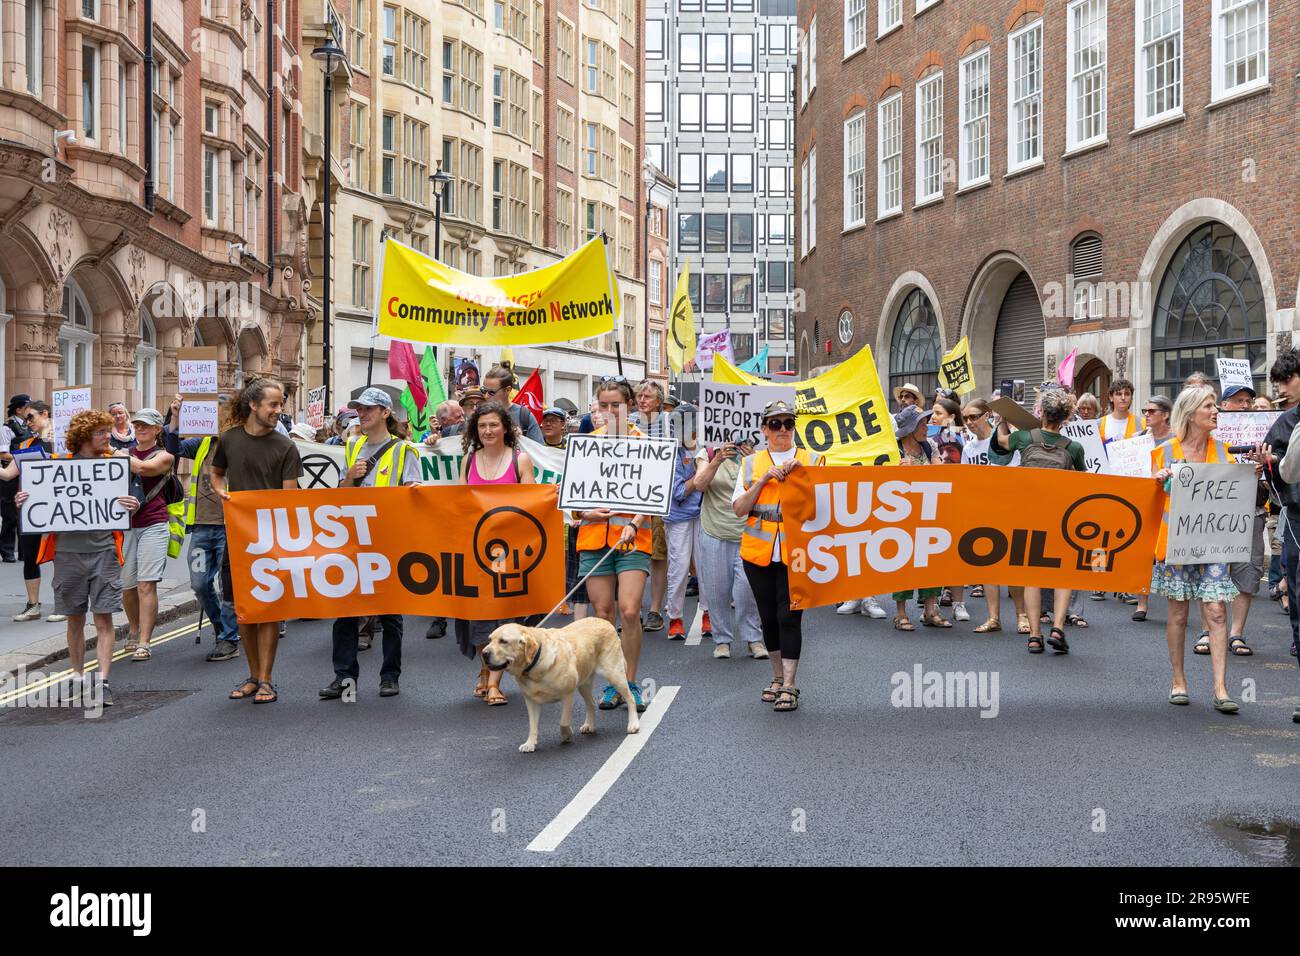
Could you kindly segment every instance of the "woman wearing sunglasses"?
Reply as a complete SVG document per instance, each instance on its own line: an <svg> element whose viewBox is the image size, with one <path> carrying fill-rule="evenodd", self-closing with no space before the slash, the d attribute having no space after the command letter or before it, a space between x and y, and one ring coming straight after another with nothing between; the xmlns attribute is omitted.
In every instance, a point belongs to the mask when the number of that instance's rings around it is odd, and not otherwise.
<svg viewBox="0 0 1300 956"><path fill-rule="evenodd" d="M823 464L821 455L794 446L795 410L783 400L767 403L760 419L767 448L743 459L732 496L734 514L746 519L740 550L743 566L757 605L764 641L773 669L773 678L761 694L761 701L774 704L774 711L790 712L798 708L799 690L795 684L802 643L801 611L791 609L787 564L789 555L783 531L782 504L786 478L797 467Z"/></svg>

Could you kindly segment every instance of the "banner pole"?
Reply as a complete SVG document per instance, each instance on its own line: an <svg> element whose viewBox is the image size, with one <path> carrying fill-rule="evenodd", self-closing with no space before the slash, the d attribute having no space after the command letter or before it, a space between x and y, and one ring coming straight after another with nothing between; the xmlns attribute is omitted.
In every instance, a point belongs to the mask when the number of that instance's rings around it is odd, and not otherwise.
<svg viewBox="0 0 1300 956"><path fill-rule="evenodd" d="M609 263L608 251L609 238L606 233L602 231L601 238L605 248L605 257L607 277L609 288L611 311L613 318L615 341L615 348L618 371L619 376L624 376L623 363L619 338L619 330L617 322L617 304L613 271Z"/></svg>
<svg viewBox="0 0 1300 956"><path fill-rule="evenodd" d="M375 340L378 336L378 321L387 245L386 240L386 235L381 229L380 252L374 295L372 318L372 332L367 364L366 387L369 388L372 384L375 346Z"/></svg>

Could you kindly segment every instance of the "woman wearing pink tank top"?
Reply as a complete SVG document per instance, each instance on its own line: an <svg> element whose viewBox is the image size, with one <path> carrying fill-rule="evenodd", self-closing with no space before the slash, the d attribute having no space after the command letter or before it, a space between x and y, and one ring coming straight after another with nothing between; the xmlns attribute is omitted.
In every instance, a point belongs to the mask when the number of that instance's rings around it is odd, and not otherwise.
<svg viewBox="0 0 1300 956"><path fill-rule="evenodd" d="M495 401L478 406L471 416L464 432L461 483L471 485L500 484L526 484L535 482L533 463L529 455L521 449L521 439L504 407ZM455 632L460 651L472 660L489 641L491 633L505 621L465 621L456 619ZM485 699L489 705L502 705L509 702L499 687L503 671L492 671L482 664L473 696Z"/></svg>

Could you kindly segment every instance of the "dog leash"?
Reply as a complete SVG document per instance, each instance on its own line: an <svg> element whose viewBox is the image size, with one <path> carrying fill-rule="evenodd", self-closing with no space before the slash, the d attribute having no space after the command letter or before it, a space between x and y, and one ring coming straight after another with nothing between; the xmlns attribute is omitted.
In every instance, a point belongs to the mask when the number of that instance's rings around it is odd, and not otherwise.
<svg viewBox="0 0 1300 956"><path fill-rule="evenodd" d="M567 593L535 627L543 627L550 618L555 614L558 609L564 605L575 592L579 589L601 564L615 552L616 548L607 548L606 552L596 563L575 585L573 589Z"/></svg>

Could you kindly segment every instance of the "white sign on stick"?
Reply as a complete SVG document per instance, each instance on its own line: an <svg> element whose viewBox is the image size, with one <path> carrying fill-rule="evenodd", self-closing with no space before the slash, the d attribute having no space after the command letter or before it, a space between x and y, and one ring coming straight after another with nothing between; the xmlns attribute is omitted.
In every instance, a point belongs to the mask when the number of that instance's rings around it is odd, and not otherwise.
<svg viewBox="0 0 1300 956"><path fill-rule="evenodd" d="M558 506L563 510L586 510L607 508L615 512L663 516L669 513L677 442L673 439L643 438L588 434L569 436Z"/></svg>
<svg viewBox="0 0 1300 956"><path fill-rule="evenodd" d="M178 432L183 436L214 436L218 434L219 404L217 395L187 395L183 397L179 417Z"/></svg>
<svg viewBox="0 0 1300 956"><path fill-rule="evenodd" d="M1215 439L1229 446L1255 445L1263 442L1267 434L1282 413L1278 411L1245 411L1237 412L1219 411L1215 433Z"/></svg>
<svg viewBox="0 0 1300 956"><path fill-rule="evenodd" d="M1154 438L1148 433L1131 438L1113 441L1105 447L1111 475L1148 478L1152 476L1152 455L1154 447Z"/></svg>
<svg viewBox="0 0 1300 956"><path fill-rule="evenodd" d="M1062 426L1061 431L1066 437L1081 444L1084 448L1085 470L1095 474L1109 474L1108 459L1099 431L1100 420L1073 420Z"/></svg>
<svg viewBox="0 0 1300 956"><path fill-rule="evenodd" d="M761 417L764 407L771 401L784 401L793 409L796 403L794 386L766 385L759 386L728 384L705 381L700 383L700 395L702 443L707 448L717 448L729 442L751 444L757 448L766 446L761 431Z"/></svg>
<svg viewBox="0 0 1300 956"><path fill-rule="evenodd" d="M126 530L132 517L117 499L129 495L130 465L126 456L87 459L54 459L24 462L20 475L20 489L29 495L21 509L22 532L31 534L77 532L104 530Z"/></svg>
<svg viewBox="0 0 1300 956"><path fill-rule="evenodd" d="M1251 363L1249 359L1226 358L1220 357L1216 359L1221 394L1232 386L1244 386L1254 392L1255 388L1251 371Z"/></svg>
<svg viewBox="0 0 1300 956"><path fill-rule="evenodd" d="M308 391L306 415L306 423L311 427L319 430L325 426L325 385Z"/></svg>
<svg viewBox="0 0 1300 956"><path fill-rule="evenodd" d="M63 455L69 453L64 443L71 420L78 412L91 410L92 404L91 386L82 386L52 390L52 411L54 450L55 455Z"/></svg>
<svg viewBox="0 0 1300 956"><path fill-rule="evenodd" d="M1166 563L1173 565L1196 565L1250 561L1256 497L1256 480L1253 466L1248 464L1182 463L1173 467L1169 513Z"/></svg>

